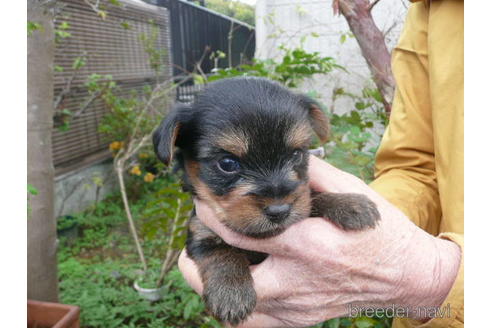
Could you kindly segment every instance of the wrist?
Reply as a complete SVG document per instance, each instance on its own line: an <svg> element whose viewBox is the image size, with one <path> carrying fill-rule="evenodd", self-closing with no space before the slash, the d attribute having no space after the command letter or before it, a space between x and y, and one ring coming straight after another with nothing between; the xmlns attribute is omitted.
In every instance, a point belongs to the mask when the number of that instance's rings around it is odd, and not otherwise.
<svg viewBox="0 0 492 328"><path fill-rule="evenodd" d="M403 290L399 302L403 306L409 308L409 316L413 318L422 319L426 319L429 312L445 306L444 302L452 287L458 273L461 257L461 251L459 246L450 241L441 239L430 235L422 231L423 233L418 242L420 247L410 249L408 259L405 264L405 271L400 282L400 290Z"/></svg>

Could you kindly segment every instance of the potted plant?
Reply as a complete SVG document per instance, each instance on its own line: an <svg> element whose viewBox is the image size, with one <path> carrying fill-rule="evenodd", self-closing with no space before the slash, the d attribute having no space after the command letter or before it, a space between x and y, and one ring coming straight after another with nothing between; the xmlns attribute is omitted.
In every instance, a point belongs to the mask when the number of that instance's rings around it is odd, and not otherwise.
<svg viewBox="0 0 492 328"><path fill-rule="evenodd" d="M156 301L161 299L164 288L162 285L158 285L159 279L159 273L153 270L149 270L141 274L140 277L135 280L133 286L138 293L141 297L150 301Z"/></svg>
<svg viewBox="0 0 492 328"><path fill-rule="evenodd" d="M185 243L187 223L189 214L193 207L193 204L189 195L181 190L178 182L172 181L168 181L164 187L153 193L142 214L142 232L149 241L154 239L158 236L167 236L161 249L165 251L162 260L154 261L148 267L147 262L142 262L143 270L138 273L138 277L134 282L133 286L140 296L151 301L156 301L161 299L163 293L166 288L163 284L165 276L176 262L181 250Z"/></svg>
<svg viewBox="0 0 492 328"><path fill-rule="evenodd" d="M79 319L80 315L80 309L78 306L47 302L44 302L32 300L27 300L27 328L80 328L80 323Z"/></svg>

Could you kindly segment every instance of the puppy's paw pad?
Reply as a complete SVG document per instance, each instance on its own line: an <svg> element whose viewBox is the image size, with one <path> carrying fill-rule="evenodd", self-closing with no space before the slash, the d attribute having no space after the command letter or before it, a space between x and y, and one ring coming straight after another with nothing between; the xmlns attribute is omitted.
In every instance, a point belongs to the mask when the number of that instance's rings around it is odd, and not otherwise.
<svg viewBox="0 0 492 328"><path fill-rule="evenodd" d="M346 230L362 230L368 228L375 228L377 220L380 220L380 215L375 203L370 200L367 196L358 194L348 194L345 206L337 212L337 216L334 220L339 226Z"/></svg>
<svg viewBox="0 0 492 328"><path fill-rule="evenodd" d="M220 321L235 326L244 321L254 310L256 303L256 293L252 287L244 288L229 288L225 286L222 286L213 290L209 289L204 291L204 299L207 307L211 314Z"/></svg>

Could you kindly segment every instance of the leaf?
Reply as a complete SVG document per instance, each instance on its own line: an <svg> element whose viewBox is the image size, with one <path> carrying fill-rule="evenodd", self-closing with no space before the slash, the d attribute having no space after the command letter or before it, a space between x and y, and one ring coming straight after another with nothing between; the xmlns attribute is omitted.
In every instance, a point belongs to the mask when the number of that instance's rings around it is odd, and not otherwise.
<svg viewBox="0 0 492 328"><path fill-rule="evenodd" d="M40 23L31 21L27 21L27 34L28 36L32 36L33 32L37 30L41 30L42 31L44 30L43 27Z"/></svg>
<svg viewBox="0 0 492 328"><path fill-rule="evenodd" d="M336 318L329 320L327 323L327 327L330 328L339 328L340 326L340 318Z"/></svg>
<svg viewBox="0 0 492 328"><path fill-rule="evenodd" d="M99 10L97 13L98 17L99 15L104 21L107 16L107 12L102 10Z"/></svg>
<svg viewBox="0 0 492 328"><path fill-rule="evenodd" d="M68 22L64 21L63 22L62 21L58 27L60 29L64 30L69 29L70 26Z"/></svg>
<svg viewBox="0 0 492 328"><path fill-rule="evenodd" d="M120 6L122 5L120 1L118 0L109 0L110 3L116 6Z"/></svg>
<svg viewBox="0 0 492 328"><path fill-rule="evenodd" d="M197 84L204 85L206 82L205 78L201 75L197 74L193 74L193 79L195 84Z"/></svg>
<svg viewBox="0 0 492 328"><path fill-rule="evenodd" d="M355 322L355 326L358 328L373 328L374 326L377 322L375 319L367 317L358 317Z"/></svg>
<svg viewBox="0 0 492 328"><path fill-rule="evenodd" d="M192 313L193 313L197 303L197 299L193 297L194 298L190 298L186 304L183 311L183 318L186 320L190 319Z"/></svg>
<svg viewBox="0 0 492 328"><path fill-rule="evenodd" d="M78 70L86 65L86 62L84 57L76 57L73 62L72 67L74 70Z"/></svg>
<svg viewBox="0 0 492 328"><path fill-rule="evenodd" d="M120 24L122 27L123 28L126 30L128 30L132 28L132 25L126 21L122 21Z"/></svg>
<svg viewBox="0 0 492 328"><path fill-rule="evenodd" d="M342 318L340 321L341 326L344 327L350 327L352 324L351 320L347 318Z"/></svg>
<svg viewBox="0 0 492 328"><path fill-rule="evenodd" d="M370 106L371 105L363 102L356 102L355 105L355 107L359 110L365 109L366 108Z"/></svg>
<svg viewBox="0 0 492 328"><path fill-rule="evenodd" d="M29 184L27 184L27 192L31 194L32 195L38 195L38 191L33 185Z"/></svg>

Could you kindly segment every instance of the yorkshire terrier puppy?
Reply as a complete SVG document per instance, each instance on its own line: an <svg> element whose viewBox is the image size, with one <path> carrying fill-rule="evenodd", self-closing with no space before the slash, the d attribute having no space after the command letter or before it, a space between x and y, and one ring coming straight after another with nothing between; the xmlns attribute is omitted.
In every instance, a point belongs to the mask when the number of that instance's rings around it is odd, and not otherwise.
<svg viewBox="0 0 492 328"><path fill-rule="evenodd" d="M207 202L216 212L219 220L229 228L241 234L255 238L268 238L279 234L292 224L310 216L320 216L326 218L345 230L361 230L365 228L373 228L380 217L376 205L362 194L313 193L308 186L308 151L314 132L323 143L327 140L329 133L329 122L319 105L312 99L292 92L276 83L260 78L233 78L211 83L199 94L192 105L178 104L166 117L156 131L153 137L155 152L160 160L168 164L172 161L175 146L179 149L176 153L178 165L184 172L184 185L197 197ZM190 220L187 245L188 254L198 266L204 286L203 297L209 312L220 321L234 325L241 323L253 312L256 302L256 295L248 266L261 262L268 255L231 247L198 220L194 213Z"/></svg>

